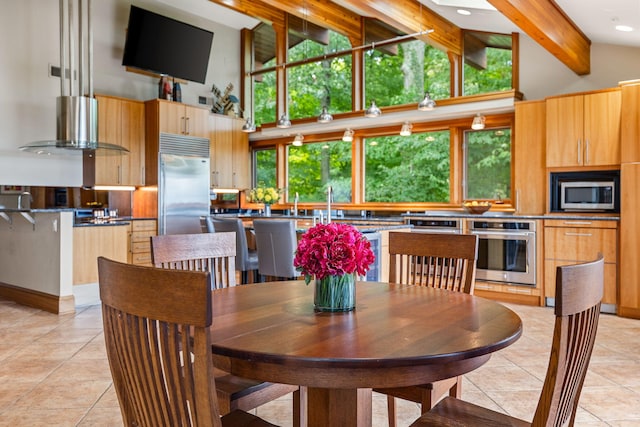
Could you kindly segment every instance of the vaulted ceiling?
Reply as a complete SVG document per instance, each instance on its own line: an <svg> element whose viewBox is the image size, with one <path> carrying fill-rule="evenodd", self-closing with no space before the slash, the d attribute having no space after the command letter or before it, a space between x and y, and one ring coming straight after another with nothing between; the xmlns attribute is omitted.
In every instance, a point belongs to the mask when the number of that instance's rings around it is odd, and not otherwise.
<svg viewBox="0 0 640 427"><path fill-rule="evenodd" d="M360 45L366 41L365 22L377 21L393 29L399 34L414 34L430 29L434 30L425 38L426 42L453 55L461 55L463 48L463 30L437 14L417 0L215 0L209 0L215 3L274 26L283 28L287 19L287 14L315 25L335 31L349 37L353 45ZM556 4L554 0L486 0L518 27L577 74L584 75L590 73L590 41Z"/></svg>

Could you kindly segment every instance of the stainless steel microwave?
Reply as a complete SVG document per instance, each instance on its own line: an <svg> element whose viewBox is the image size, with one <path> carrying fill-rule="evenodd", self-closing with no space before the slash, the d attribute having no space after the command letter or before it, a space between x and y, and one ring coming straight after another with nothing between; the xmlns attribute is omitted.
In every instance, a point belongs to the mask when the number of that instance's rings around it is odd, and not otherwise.
<svg viewBox="0 0 640 427"><path fill-rule="evenodd" d="M575 212L579 211L590 212L619 212L620 200L619 171L590 171L552 173L550 182L551 186L550 190L551 198L550 202L551 211Z"/></svg>
<svg viewBox="0 0 640 427"><path fill-rule="evenodd" d="M615 209L615 185L614 181L566 181L560 183L560 209L566 211L578 211L582 210L595 211L610 211Z"/></svg>

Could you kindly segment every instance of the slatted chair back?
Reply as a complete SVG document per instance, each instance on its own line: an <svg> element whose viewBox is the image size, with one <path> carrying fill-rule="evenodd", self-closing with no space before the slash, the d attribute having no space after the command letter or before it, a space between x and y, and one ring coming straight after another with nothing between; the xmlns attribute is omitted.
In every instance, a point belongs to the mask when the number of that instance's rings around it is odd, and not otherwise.
<svg viewBox="0 0 640 427"><path fill-rule="evenodd" d="M236 270L235 266L236 250L236 242L235 233L199 233L195 234L160 235L151 237L152 261L155 267L168 269L206 271L211 273L212 287L217 289L236 285Z"/></svg>
<svg viewBox="0 0 640 427"><path fill-rule="evenodd" d="M391 283L412 284L444 289L472 294L474 285L477 255L478 238L474 235L460 234L454 234L389 232L389 279Z"/></svg>
<svg viewBox="0 0 640 427"><path fill-rule="evenodd" d="M98 261L99 283L107 354L125 425L154 426L221 426L213 370L209 329L212 323L212 308L209 272L171 271L120 263L100 257Z"/></svg>
<svg viewBox="0 0 640 427"><path fill-rule="evenodd" d="M555 312L556 317L552 347L548 368L543 388L533 421L533 426L557 426L574 424L578 402L595 342L604 283L604 260L600 254L594 262L557 267L556 279Z"/></svg>

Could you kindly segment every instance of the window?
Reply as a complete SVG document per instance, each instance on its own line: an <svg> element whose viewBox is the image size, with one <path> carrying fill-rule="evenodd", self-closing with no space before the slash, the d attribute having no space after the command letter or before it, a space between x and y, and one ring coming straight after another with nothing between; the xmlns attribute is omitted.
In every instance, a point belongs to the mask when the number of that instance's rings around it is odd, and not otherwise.
<svg viewBox="0 0 640 427"><path fill-rule="evenodd" d="M331 114L352 111L352 82L351 65L352 61L351 52L340 56L314 62L287 67L289 99L289 115L291 119L311 117L319 115L323 107L327 107ZM325 46L320 43L310 40L306 40L289 49L289 62L304 60L308 58L321 57L326 54L348 50L352 47L347 38L332 31L325 30L329 35L329 44Z"/></svg>
<svg viewBox="0 0 640 427"><path fill-rule="evenodd" d="M464 86L463 91L464 95L470 95L500 91L511 90L513 86L512 72L513 68L512 35L466 31L464 36L465 48L464 71Z"/></svg>
<svg viewBox="0 0 640 427"><path fill-rule="evenodd" d="M365 142L365 197L367 202L448 202L450 191L450 131L436 131L438 132L415 133L410 136L390 136L371 138L367 138Z"/></svg>
<svg viewBox="0 0 640 427"><path fill-rule="evenodd" d="M276 149L260 149L254 151L254 165L255 187L259 184L269 187L277 187L276 170Z"/></svg>
<svg viewBox="0 0 640 427"><path fill-rule="evenodd" d="M352 194L351 188L352 176L352 156L351 143L340 141L329 141L318 143L310 143L299 147L293 146L288 146L288 181L287 186L289 194L299 193L299 202L321 202L326 200L326 188L331 185L333 192L333 202L346 203L351 202Z"/></svg>
<svg viewBox="0 0 640 427"><path fill-rule="evenodd" d="M255 113L254 123L258 126L264 123L272 123L276 121L276 76L274 70L255 77L254 84L254 115Z"/></svg>
<svg viewBox="0 0 640 427"><path fill-rule="evenodd" d="M441 99L450 97L450 63L445 53L418 40L414 40L391 46L386 46L365 52L365 96L367 100L367 105L373 100L380 106L397 105L418 102L423 98L426 90L435 99Z"/></svg>
<svg viewBox="0 0 640 427"><path fill-rule="evenodd" d="M465 131L465 180L466 184L465 199L499 199L509 197L511 190L511 130L506 128L477 131Z"/></svg>

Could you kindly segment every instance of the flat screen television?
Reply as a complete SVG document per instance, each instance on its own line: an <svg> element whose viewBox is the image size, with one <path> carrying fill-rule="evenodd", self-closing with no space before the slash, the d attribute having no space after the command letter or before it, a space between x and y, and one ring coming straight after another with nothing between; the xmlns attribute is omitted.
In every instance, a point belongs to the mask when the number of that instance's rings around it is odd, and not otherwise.
<svg viewBox="0 0 640 427"><path fill-rule="evenodd" d="M124 50L122 65L190 81L204 83L206 76L213 38L213 32L182 22L155 13L132 5L130 11L126 40Z"/></svg>

